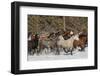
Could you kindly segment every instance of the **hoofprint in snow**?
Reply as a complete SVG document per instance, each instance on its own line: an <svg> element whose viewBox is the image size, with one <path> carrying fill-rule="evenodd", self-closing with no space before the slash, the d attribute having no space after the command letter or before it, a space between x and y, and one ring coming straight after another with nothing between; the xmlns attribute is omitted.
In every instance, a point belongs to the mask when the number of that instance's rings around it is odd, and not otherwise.
<svg viewBox="0 0 100 76"><path fill-rule="evenodd" d="M34 54L35 55L28 55L27 60L30 61L36 61L40 60L38 61L43 60L56 60L69 59L83 59L88 58L88 47L87 47L83 50L85 51L78 51L78 49L77 49L73 51L73 55L70 54L70 51L67 55L63 50L61 50L60 55L54 55L54 53L46 53L45 50L42 54L38 55Z"/></svg>

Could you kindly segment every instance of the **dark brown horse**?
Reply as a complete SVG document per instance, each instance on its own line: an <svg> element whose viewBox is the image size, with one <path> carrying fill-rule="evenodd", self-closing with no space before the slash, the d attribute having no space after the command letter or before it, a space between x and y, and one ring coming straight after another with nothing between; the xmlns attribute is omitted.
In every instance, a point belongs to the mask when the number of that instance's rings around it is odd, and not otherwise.
<svg viewBox="0 0 100 76"><path fill-rule="evenodd" d="M29 54L33 54L37 52L36 49L37 51L38 47L39 38L37 34L33 35L31 35L31 39L29 40L28 41L28 52Z"/></svg>

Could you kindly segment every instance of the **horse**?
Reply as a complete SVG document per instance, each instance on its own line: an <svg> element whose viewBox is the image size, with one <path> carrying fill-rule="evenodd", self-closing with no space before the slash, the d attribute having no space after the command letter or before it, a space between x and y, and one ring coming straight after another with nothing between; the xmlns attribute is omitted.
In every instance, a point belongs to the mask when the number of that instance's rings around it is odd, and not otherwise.
<svg viewBox="0 0 100 76"><path fill-rule="evenodd" d="M51 51L52 52L54 52L57 56L59 53L59 51L55 49L57 49L57 36L55 34L56 37L55 38L51 38L49 41L49 47Z"/></svg>
<svg viewBox="0 0 100 76"><path fill-rule="evenodd" d="M74 40L73 44L74 48L80 47L82 49L78 51L83 51L87 43L87 34L80 33L82 34L79 35L79 40Z"/></svg>
<svg viewBox="0 0 100 76"><path fill-rule="evenodd" d="M64 52L69 53L67 52L71 52L71 56L72 54L73 48L73 44L74 40L79 40L79 35L77 35L79 34L75 35L70 38L66 40L65 40L61 34L58 38L59 39L57 43L57 46L63 48ZM68 51L65 50L66 48L67 50Z"/></svg>
<svg viewBox="0 0 100 76"><path fill-rule="evenodd" d="M51 52L53 52L57 55L59 55L59 51L56 49L58 49L57 45L58 37L63 33L59 31L55 32L54 34L54 32L50 34L51 36L49 36L50 41L49 39L49 45ZM51 34L52 34L53 35L51 35Z"/></svg>
<svg viewBox="0 0 100 76"><path fill-rule="evenodd" d="M36 51L38 48L38 40L39 42L38 34L32 35L31 33L29 37L28 35L28 52L29 54L33 54L34 56L34 53L38 52Z"/></svg>
<svg viewBox="0 0 100 76"><path fill-rule="evenodd" d="M30 40L28 40L28 53L31 54L32 50L32 41Z"/></svg>
<svg viewBox="0 0 100 76"><path fill-rule="evenodd" d="M57 37L59 36L59 32L55 32L55 33L53 32L49 34L50 35L43 39L42 37L39 42L39 52L38 53L40 54L41 53L45 50L45 53L47 54L47 53L55 52L55 54L58 54L58 52L56 51L57 44L56 43L57 43ZM46 49L46 50L45 50Z"/></svg>
<svg viewBox="0 0 100 76"><path fill-rule="evenodd" d="M48 40L41 40L39 41L39 45L38 56L40 53L41 55L44 50L47 55L48 50L47 52L48 49L49 51Z"/></svg>
<svg viewBox="0 0 100 76"><path fill-rule="evenodd" d="M32 40L31 39L32 43L32 47L33 51L32 50L33 54L34 54L38 52L38 50L39 38L38 34L35 34Z"/></svg>
<svg viewBox="0 0 100 76"><path fill-rule="evenodd" d="M47 50L48 50L48 38L49 36L48 36L44 33L40 35L40 38L39 38L39 45L38 46L39 48L38 49L37 55L41 54L45 50L45 53L47 53ZM46 49L46 50L45 49Z"/></svg>

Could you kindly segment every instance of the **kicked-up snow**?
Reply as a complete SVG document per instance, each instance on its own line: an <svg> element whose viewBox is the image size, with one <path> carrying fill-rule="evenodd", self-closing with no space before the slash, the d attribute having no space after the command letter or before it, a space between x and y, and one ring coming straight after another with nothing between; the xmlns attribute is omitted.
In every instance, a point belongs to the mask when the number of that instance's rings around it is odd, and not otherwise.
<svg viewBox="0 0 100 76"><path fill-rule="evenodd" d="M28 59L27 57L28 61L36 61L40 60L38 61L47 60L56 60L69 59L81 59L88 58L88 47L85 47L84 51L78 51L78 49L77 49L73 51L73 55L71 55L69 51L69 53L66 53L62 50L61 49L60 55L55 55L53 52L49 53L51 52L46 52L46 48L42 53L43 54L38 55L36 54L32 55L28 55Z"/></svg>

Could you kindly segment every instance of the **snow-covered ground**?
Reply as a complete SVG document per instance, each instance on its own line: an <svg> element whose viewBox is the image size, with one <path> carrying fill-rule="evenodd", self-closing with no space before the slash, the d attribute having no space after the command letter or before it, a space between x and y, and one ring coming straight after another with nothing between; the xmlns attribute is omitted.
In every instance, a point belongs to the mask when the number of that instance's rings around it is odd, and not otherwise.
<svg viewBox="0 0 100 76"><path fill-rule="evenodd" d="M59 60L66 59L81 59L88 58L88 47L86 47L84 51L80 51L76 50L73 51L73 55L70 54L70 52L67 54L63 51L60 52L60 55L56 55L52 53L45 53L45 51L40 55L35 55L37 54L33 55L28 55L28 59L27 57L28 61L36 61L40 60L38 61L43 60L56 60L61 59Z"/></svg>

